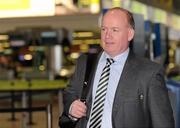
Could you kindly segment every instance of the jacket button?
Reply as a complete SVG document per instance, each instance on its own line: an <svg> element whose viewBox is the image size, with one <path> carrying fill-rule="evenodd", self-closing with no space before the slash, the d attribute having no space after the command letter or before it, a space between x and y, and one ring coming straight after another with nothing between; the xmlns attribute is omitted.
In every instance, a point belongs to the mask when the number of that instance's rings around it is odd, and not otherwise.
<svg viewBox="0 0 180 128"><path fill-rule="evenodd" d="M140 94L140 99L143 100L144 98L143 94Z"/></svg>
<svg viewBox="0 0 180 128"><path fill-rule="evenodd" d="M84 84L84 86L87 86L88 83L85 81Z"/></svg>

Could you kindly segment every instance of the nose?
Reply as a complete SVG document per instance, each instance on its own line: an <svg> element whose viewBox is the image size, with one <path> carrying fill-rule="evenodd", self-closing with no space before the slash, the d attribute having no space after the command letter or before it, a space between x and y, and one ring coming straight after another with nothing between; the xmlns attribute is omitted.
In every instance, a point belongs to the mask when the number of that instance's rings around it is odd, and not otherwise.
<svg viewBox="0 0 180 128"><path fill-rule="evenodd" d="M105 38L107 39L112 37L111 31L109 30L107 30L105 34Z"/></svg>

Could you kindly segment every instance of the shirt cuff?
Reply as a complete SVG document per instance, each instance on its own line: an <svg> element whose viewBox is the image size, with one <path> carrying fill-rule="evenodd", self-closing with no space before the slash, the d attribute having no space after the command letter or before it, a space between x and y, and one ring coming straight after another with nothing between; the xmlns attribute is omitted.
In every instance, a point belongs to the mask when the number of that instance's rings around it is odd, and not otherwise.
<svg viewBox="0 0 180 128"><path fill-rule="evenodd" d="M75 117L74 117L70 114L72 107L72 106L71 104L69 111L69 115L68 116L71 120L76 121L79 119Z"/></svg>

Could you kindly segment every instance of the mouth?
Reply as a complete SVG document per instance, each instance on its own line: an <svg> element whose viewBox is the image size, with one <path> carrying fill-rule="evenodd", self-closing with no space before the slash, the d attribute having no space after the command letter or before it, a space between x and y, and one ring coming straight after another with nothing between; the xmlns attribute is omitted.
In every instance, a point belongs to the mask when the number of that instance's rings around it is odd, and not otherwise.
<svg viewBox="0 0 180 128"><path fill-rule="evenodd" d="M106 45L113 45L115 43L111 42L105 42Z"/></svg>

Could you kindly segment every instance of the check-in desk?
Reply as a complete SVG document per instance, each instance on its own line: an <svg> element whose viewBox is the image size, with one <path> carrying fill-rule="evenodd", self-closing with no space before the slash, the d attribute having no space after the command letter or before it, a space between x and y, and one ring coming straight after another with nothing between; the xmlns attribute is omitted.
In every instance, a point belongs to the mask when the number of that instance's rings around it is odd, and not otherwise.
<svg viewBox="0 0 180 128"><path fill-rule="evenodd" d="M6 81L1 80L0 83L0 93L5 93L10 92L11 96L11 107L9 108L0 108L0 112L11 112L12 114L11 120L15 120L15 113L18 112L24 112L24 111L29 113L29 124L32 124L32 111L36 111L40 110L41 107L34 109L32 106L32 97L33 93L37 92L39 93L47 91L47 92L56 91L58 92L58 102L63 102L62 101L61 96L61 90L65 88L67 83L67 81L61 80L55 80L51 81L47 80L36 80L28 81L22 80ZM22 107L18 108L15 107L15 101L14 99L17 93L20 93L22 105ZM61 103L59 103L59 108L63 106L60 106Z"/></svg>
<svg viewBox="0 0 180 128"><path fill-rule="evenodd" d="M180 128L180 81L171 80L167 80L166 84L168 89L170 92L170 93L174 95L175 96L170 96L170 98L172 105L174 109L173 108L175 118L175 122L176 128Z"/></svg>

